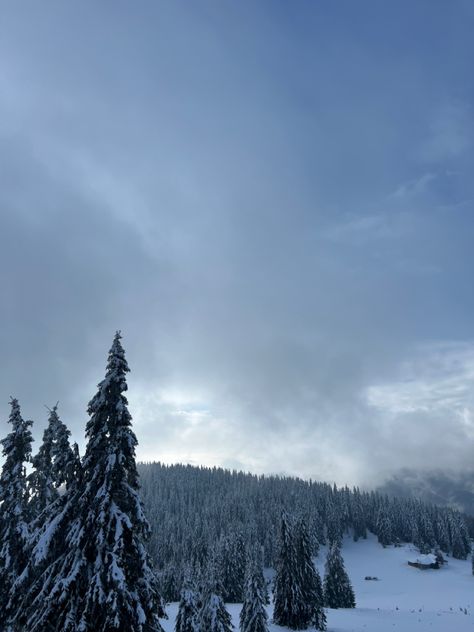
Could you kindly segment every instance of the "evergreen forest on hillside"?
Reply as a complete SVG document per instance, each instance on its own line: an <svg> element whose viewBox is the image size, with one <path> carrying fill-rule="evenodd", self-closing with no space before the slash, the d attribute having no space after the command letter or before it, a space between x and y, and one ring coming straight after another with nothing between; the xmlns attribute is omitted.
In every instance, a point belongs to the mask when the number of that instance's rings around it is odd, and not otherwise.
<svg viewBox="0 0 474 632"><path fill-rule="evenodd" d="M196 467L188 465L166 465L159 463L140 463L139 467L142 496L150 523L155 526L148 547L159 571L162 594L170 602L178 599L186 567L205 568L211 553L219 557L225 601L241 602L243 593L246 548L259 546L265 567L274 567L278 556L281 512L298 519L303 519L307 525L313 556L317 555L319 545L338 541L347 533L355 540L366 537L368 531L376 534L382 546L413 541L423 554L438 549L458 559L464 559L470 554L470 533L472 522L457 510L423 503L415 499L393 498L383 494L288 477L260 476L217 468Z"/></svg>

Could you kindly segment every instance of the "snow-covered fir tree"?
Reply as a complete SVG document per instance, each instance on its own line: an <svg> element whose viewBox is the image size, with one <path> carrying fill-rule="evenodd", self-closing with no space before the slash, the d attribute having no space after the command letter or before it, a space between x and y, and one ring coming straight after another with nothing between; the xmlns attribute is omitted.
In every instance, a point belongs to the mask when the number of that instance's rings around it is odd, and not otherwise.
<svg viewBox="0 0 474 632"><path fill-rule="evenodd" d="M326 626L326 619L323 607L323 596L321 580L312 560L311 553L311 544L306 524L302 519L293 525L284 513L281 521L280 544L280 554L277 562L274 589L274 623L294 629L305 629L310 625L320 630L324 630Z"/></svg>
<svg viewBox="0 0 474 632"><path fill-rule="evenodd" d="M343 527L341 517L341 508L339 504L339 499L336 492L333 492L328 504L327 517L327 539L329 544L341 541L343 533Z"/></svg>
<svg viewBox="0 0 474 632"><path fill-rule="evenodd" d="M205 594L200 616L199 623L203 632L231 632L233 628L230 615L226 608L222 597L214 591L210 591Z"/></svg>
<svg viewBox="0 0 474 632"><path fill-rule="evenodd" d="M28 554L29 522L28 499L29 501L25 464L30 460L32 437L30 429L32 422L23 420L17 398L12 398L10 415L8 420L12 427L11 431L2 441L4 462L0 479L0 629L4 629L5 623L9 617L7 605L9 598L9 592L26 564Z"/></svg>
<svg viewBox="0 0 474 632"><path fill-rule="evenodd" d="M225 602L236 603L242 602L244 596L244 592L246 561L246 545L244 535L240 530L221 539L218 556L218 570L223 589L223 597Z"/></svg>
<svg viewBox="0 0 474 632"><path fill-rule="evenodd" d="M265 605L269 605L270 601L269 588L263 572L263 560L262 547L257 544L247 546L247 552L246 575L246 580L247 582L249 569L253 568L255 581L257 581L260 591L263 596L264 602Z"/></svg>
<svg viewBox="0 0 474 632"><path fill-rule="evenodd" d="M178 610L175 625L175 632L201 632L199 620L199 609L200 599L194 583L191 579L190 572L187 570L181 592Z"/></svg>
<svg viewBox="0 0 474 632"><path fill-rule="evenodd" d="M54 478L52 462L52 453L54 437L50 415L48 424L43 434L42 443L37 454L33 456L32 461L33 471L28 477L30 496L30 510L33 517L37 516L51 503L59 496Z"/></svg>
<svg viewBox="0 0 474 632"><path fill-rule="evenodd" d="M29 588L15 618L17 628L35 632L110 632L120 630L131 632L162 632L158 617L164 615L161 600L156 588L156 579L143 543L149 534L149 528L138 493L139 484L135 461L136 438L131 428L131 418L124 393L127 389L126 374L129 370L121 342L121 336L117 332L109 355L106 374L88 408L90 419L86 427L87 445L81 473L80 485L72 486L62 501L58 512L45 524L33 550L33 567L28 574Z"/></svg>
<svg viewBox="0 0 474 632"><path fill-rule="evenodd" d="M266 600L265 585L262 568L259 562L257 555L253 554L249 556L246 578L244 600L240 615L240 632L268 632L268 617L265 607Z"/></svg>
<svg viewBox="0 0 474 632"><path fill-rule="evenodd" d="M344 566L339 544L335 542L329 549L325 565L324 588L324 601L326 606L330 608L355 608L355 595L349 578Z"/></svg>
<svg viewBox="0 0 474 632"><path fill-rule="evenodd" d="M305 521L299 520L295 528L296 552L298 562L297 567L297 571L300 577L300 589L305 607L305 611L303 611L303 624L306 620L306 626L311 625L318 630L326 630L326 617L323 606L324 602L322 584L320 576L314 565L311 554L311 547L307 527Z"/></svg>
<svg viewBox="0 0 474 632"><path fill-rule="evenodd" d="M449 517L449 525L451 533L451 552L454 558L459 559L466 559L471 551L470 539L465 520L461 513L457 511L451 510Z"/></svg>
<svg viewBox="0 0 474 632"><path fill-rule="evenodd" d="M445 552L449 551L449 531L448 522L444 513L442 513L438 510L436 510L435 524L435 528L437 543L440 549Z"/></svg>
<svg viewBox="0 0 474 632"><path fill-rule="evenodd" d="M37 454L32 459L33 472L28 476L31 499L30 506L32 517L36 517L59 497L59 488L63 485L67 486L76 480L78 464L78 460L69 442L70 432L58 416L58 403L50 411L47 427L44 431L42 443Z"/></svg>
<svg viewBox="0 0 474 632"><path fill-rule="evenodd" d="M216 551L212 551L208 569L208 576L202 597L202 603L199 618L200 629L204 632L232 632L233 628L230 615L226 608L222 595L222 585L219 578L218 567L218 556Z"/></svg>
<svg viewBox="0 0 474 632"><path fill-rule="evenodd" d="M67 487L76 483L80 478L81 465L77 443L74 443L71 447L70 440L71 433L58 414L58 404L56 404L50 412L49 422L51 425L54 439L52 449L52 470L55 484L58 488L63 485Z"/></svg>
<svg viewBox="0 0 474 632"><path fill-rule="evenodd" d="M367 538L366 520L364 514L362 499L360 492L358 488L354 488L351 500L351 511L353 531L353 538L355 542L360 538Z"/></svg>
<svg viewBox="0 0 474 632"><path fill-rule="evenodd" d="M276 564L276 573L274 581L274 606L273 619L276 624L282 626L287 626L294 629L300 629L301 621L302 598L296 568L296 550L292 530L292 526L286 513L282 514L279 538L279 547L278 556Z"/></svg>
<svg viewBox="0 0 474 632"><path fill-rule="evenodd" d="M39 553L36 545L44 542L44 529L54 526L58 534L59 546L51 546L50 559L61 550L61 529L66 529L74 509L74 504L69 502L71 497L76 498L80 485L82 468L77 443L71 448L69 441L70 432L58 416L57 405L50 412L47 427L43 436L43 442L37 455L32 459L33 471L28 478L30 490L29 516L31 520L29 526L30 535L28 545L31 552ZM39 555L41 559L40 565L36 563L36 555L32 555L10 591L7 610L10 614L11 629L26 630L28 605L34 599L34 595L41 589L41 579L40 568L47 566L42 549ZM58 493L62 486L63 494Z"/></svg>
<svg viewBox="0 0 474 632"><path fill-rule="evenodd" d="M389 545L393 543L393 533L391 517L390 518L389 512L385 504L380 507L378 512L376 524L376 531L379 543L385 546Z"/></svg>
<svg viewBox="0 0 474 632"><path fill-rule="evenodd" d="M436 543L436 539L432 522L428 507L423 506L421 502L417 502L418 506L417 513L418 517L419 531L423 542L426 548L426 552L430 552Z"/></svg>
<svg viewBox="0 0 474 632"><path fill-rule="evenodd" d="M319 553L320 546L323 542L321 541L324 540L325 542L323 523L319 511L316 511L312 514L308 515L307 519L308 529L311 545L311 551L313 557L317 557Z"/></svg>

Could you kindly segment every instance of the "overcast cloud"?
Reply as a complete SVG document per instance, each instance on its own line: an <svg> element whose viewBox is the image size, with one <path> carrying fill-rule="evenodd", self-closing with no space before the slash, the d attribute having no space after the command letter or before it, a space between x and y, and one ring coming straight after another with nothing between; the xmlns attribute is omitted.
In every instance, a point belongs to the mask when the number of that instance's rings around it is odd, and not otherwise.
<svg viewBox="0 0 474 632"><path fill-rule="evenodd" d="M47 418L44 406L60 401L62 416L82 446L86 406L103 374L107 352L116 329L121 328L131 369L129 399L139 441L139 458L217 465L370 485L402 467L468 468L474 452L474 159L473 4L467 1L382 3L375 0L331 2L97 2L48 2L0 2L0 395L1 433L6 433L9 395L19 397L25 416L35 419L38 440Z"/></svg>

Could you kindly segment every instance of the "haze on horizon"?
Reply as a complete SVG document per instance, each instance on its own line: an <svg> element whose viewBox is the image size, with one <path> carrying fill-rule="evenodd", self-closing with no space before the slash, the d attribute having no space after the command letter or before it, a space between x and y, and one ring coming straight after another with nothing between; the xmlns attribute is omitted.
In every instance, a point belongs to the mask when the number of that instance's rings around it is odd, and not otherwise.
<svg viewBox="0 0 474 632"><path fill-rule="evenodd" d="M121 328L130 366L129 399L139 443L138 458L240 468L254 472L283 473L349 484L378 482L401 467L465 469L472 464L474 433L474 252L473 113L474 4L468 1L379 3L375 0L289 3L278 0L254 2L87 2L29 2L0 4L0 352L0 432L5 436L9 395L19 397L25 417L34 419L37 442L47 421L44 406L60 401L61 416L82 443L87 403L101 378L114 331Z"/></svg>

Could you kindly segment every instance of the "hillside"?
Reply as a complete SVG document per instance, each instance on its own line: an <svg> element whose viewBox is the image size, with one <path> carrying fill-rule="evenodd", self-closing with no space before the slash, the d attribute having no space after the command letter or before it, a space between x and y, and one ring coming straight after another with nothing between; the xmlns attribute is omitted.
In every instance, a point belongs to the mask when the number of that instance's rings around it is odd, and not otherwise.
<svg viewBox="0 0 474 632"><path fill-rule="evenodd" d="M198 574L205 573L212 555L218 557L226 601L241 602L246 561L245 552L249 546L258 546L262 552L264 566L274 567L278 550L278 541L282 511L295 518L303 518L308 527L313 555L325 544L345 536L359 540L371 533L376 535L380 544L391 545L396 543L413 542L425 553L438 548L455 558L464 559L469 555L471 547L465 516L449 508L442 508L410 498L401 499L374 492L368 492L288 477L260 476L214 468L149 463L140 465L141 491L152 532L149 548L159 574L161 592L167 602L179 599L185 567L192 567Z"/></svg>

